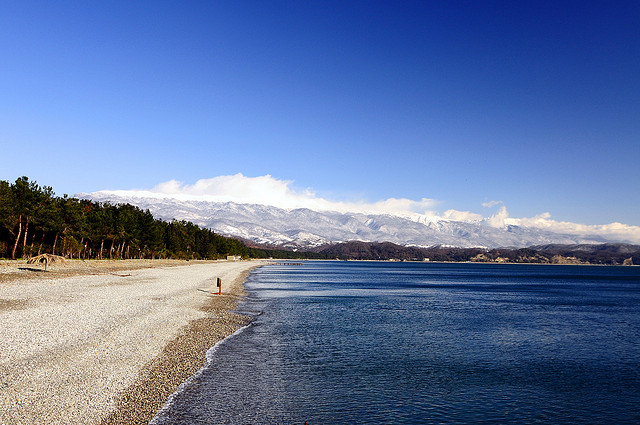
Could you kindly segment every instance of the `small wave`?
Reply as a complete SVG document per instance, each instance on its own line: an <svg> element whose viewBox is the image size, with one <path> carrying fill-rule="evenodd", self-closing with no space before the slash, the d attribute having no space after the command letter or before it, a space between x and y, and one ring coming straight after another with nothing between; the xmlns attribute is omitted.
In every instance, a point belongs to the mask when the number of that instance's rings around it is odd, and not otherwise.
<svg viewBox="0 0 640 425"><path fill-rule="evenodd" d="M231 338L240 334L245 330L253 325L253 321L248 324L240 328L230 335L216 343L215 345L208 349L205 355L206 363L197 372L181 384L173 394L171 394L163 406L154 418L149 423L149 425L162 425L165 421L167 412L170 410L174 403L176 398L198 378L210 367L214 360L215 354L219 346L227 341Z"/></svg>

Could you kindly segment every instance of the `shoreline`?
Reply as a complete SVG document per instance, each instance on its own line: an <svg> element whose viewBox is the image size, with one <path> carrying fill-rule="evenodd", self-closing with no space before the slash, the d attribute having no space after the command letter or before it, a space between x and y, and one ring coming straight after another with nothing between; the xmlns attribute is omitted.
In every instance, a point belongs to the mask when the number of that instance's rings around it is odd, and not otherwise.
<svg viewBox="0 0 640 425"><path fill-rule="evenodd" d="M0 318L5 326L3 337L7 342L0 349L0 423L119 424L148 424L179 386L206 364L206 351L251 320L233 311L244 294L243 284L251 270L269 262L176 261L153 263L143 260L117 260L128 262L79 262L67 268L61 265L48 273L8 270L9 265L17 269L17 262L0 264ZM216 276L223 279L223 295L214 295Z"/></svg>
<svg viewBox="0 0 640 425"><path fill-rule="evenodd" d="M207 363L206 352L215 345L250 323L251 318L233 312L237 307L240 299L244 294L244 289L240 287L241 293L221 296L212 295L208 302L200 308L207 313L207 317L191 321L185 330L168 344L159 356L141 370L135 383L120 393L116 399L116 410L101 420L99 425L114 425L147 424L157 415L172 395L178 390L179 386L199 371ZM236 278L237 282L234 286L243 285L251 270L260 265L256 265Z"/></svg>
<svg viewBox="0 0 640 425"><path fill-rule="evenodd" d="M163 415L166 415L175 401L175 397L178 397L183 391L188 390L189 386L194 384L198 386L198 379L210 364L211 365L215 358L215 354L219 346L228 339L238 335L251 326L251 320L248 323L235 330L232 334L228 335L217 342L205 352L205 362L198 370L179 385L176 389L166 400L160 409L156 413L149 423L149 425L157 425L164 420Z"/></svg>

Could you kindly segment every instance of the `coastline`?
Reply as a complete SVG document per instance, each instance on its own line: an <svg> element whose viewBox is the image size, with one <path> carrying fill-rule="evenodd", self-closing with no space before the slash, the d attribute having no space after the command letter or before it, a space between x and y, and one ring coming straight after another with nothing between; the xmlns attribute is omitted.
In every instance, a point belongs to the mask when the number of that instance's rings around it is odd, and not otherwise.
<svg viewBox="0 0 640 425"><path fill-rule="evenodd" d="M262 261L240 262L163 262L155 264L143 262L89 264L81 262L74 275L73 267L56 266L55 272L29 277L35 271L26 271L27 278L16 277L7 264L16 268L16 262L0 264L0 319L5 327L2 338L7 342L0 350L0 423L119 424L147 424L181 384L200 369L206 362L205 354L208 349L249 322L249 318L233 312L244 292L242 284L252 269L267 263ZM223 280L223 295L212 295L217 277Z"/></svg>
<svg viewBox="0 0 640 425"><path fill-rule="evenodd" d="M185 330L169 343L158 357L144 367L135 383L116 396L116 410L101 420L100 425L113 425L148 424L163 407L171 395L175 393L179 386L204 366L206 362L206 352L217 343L228 337L242 327L249 324L251 318L232 312L237 306L240 298L244 293L243 284L251 269L244 272L236 278L231 295L212 295L201 310L207 313L207 317L191 321ZM257 263L252 269L259 266Z"/></svg>

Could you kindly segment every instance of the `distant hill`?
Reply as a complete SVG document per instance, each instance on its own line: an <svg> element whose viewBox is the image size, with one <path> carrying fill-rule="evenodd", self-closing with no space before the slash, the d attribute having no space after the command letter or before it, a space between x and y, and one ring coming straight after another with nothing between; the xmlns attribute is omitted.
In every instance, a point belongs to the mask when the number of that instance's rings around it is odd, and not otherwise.
<svg viewBox="0 0 640 425"><path fill-rule="evenodd" d="M358 260L390 260L413 261L424 261L425 259L433 261L467 261L475 255L486 251L479 248L456 248L438 247L426 248L401 246L390 242L381 242L383 243L372 242L350 241L345 243L335 244L315 249L314 251L320 253L328 258L332 258Z"/></svg>
<svg viewBox="0 0 640 425"><path fill-rule="evenodd" d="M421 248L415 247L407 247L387 242L381 243L371 243L353 241L316 248L314 251L327 258L336 258L344 260L387 260L410 261L470 261L477 262L518 263L573 264L634 265L640 265L640 245L619 244L579 245L564 245L556 244L524 248L503 248L495 249L440 247Z"/></svg>
<svg viewBox="0 0 640 425"><path fill-rule="evenodd" d="M572 253L579 253L581 252L594 254L601 253L611 255L636 255L640 247L639 245L635 245L619 243L606 243L604 244L574 244L570 245L554 244L532 246L529 248L544 252L557 254Z"/></svg>

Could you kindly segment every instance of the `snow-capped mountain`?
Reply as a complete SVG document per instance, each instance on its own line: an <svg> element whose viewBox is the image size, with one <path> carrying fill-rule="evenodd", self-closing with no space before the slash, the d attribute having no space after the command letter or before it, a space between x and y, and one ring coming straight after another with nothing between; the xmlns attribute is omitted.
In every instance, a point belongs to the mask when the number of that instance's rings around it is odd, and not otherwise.
<svg viewBox="0 0 640 425"><path fill-rule="evenodd" d="M556 244L600 243L608 241L600 236L559 234L541 229L510 225L496 227L487 220L468 222L418 216L404 217L392 215L315 211L308 209L284 209L266 205L200 201L165 198L122 196L107 192L96 192L89 194L76 194L78 198L115 204L128 203L143 209L149 209L154 216L166 220L187 220L225 235L242 238L256 243L291 248L307 249L323 245L354 240L369 242L387 241L402 245L421 246L447 245L458 247L524 247L533 245Z"/></svg>

